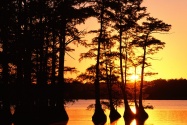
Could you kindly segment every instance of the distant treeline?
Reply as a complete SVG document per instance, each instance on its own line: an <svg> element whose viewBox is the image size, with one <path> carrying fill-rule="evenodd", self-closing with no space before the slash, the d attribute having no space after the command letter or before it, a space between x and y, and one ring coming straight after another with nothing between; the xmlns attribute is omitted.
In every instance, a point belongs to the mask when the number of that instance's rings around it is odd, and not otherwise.
<svg viewBox="0 0 187 125"><path fill-rule="evenodd" d="M144 99L157 100L186 100L187 98L187 80L185 79L172 79L168 80L162 79L156 79L158 80L148 81L150 82L145 82L144 93L143 91ZM95 97L95 93L94 84L88 83L84 84L80 82L76 81L73 81L73 82L65 84L66 89L64 93L65 95L66 100L77 99L94 99ZM58 89L50 85L46 85L46 87L42 87L33 84L30 91L35 95L33 97L32 95L33 100L35 100L39 97L41 96L41 91L43 96L44 94L46 98L52 99L57 96L53 94L56 92L54 91L58 91ZM10 100L14 100L18 94L14 85L10 85L9 88L7 85L8 90L2 90L2 86L0 87L1 89L0 93L4 91L9 91L9 95L4 95L8 98L13 98ZM108 97L107 85L104 83L100 86L101 88L100 95L102 99L107 99ZM128 96L129 100L134 98L133 94L134 84L132 83L128 83ZM114 91L119 93L118 94L117 98L123 98L120 88L116 87ZM139 87L137 87L137 92L139 89Z"/></svg>
<svg viewBox="0 0 187 125"><path fill-rule="evenodd" d="M146 89L146 93L149 94L149 95L147 99L162 100L186 100L187 98L187 80L185 79L169 79L171 80L157 79L159 80L155 80L151 82L150 83L151 86L147 87Z"/></svg>
<svg viewBox="0 0 187 125"><path fill-rule="evenodd" d="M155 100L186 100L187 98L187 80L185 79L172 79L168 80L162 79L158 79L156 80L150 81L145 83L144 93L144 99ZM70 97L68 98L81 99L94 99L95 95L94 94L94 85L92 84L83 84L79 82L75 82L74 80L74 82L66 84L67 85L67 89L66 96ZM108 98L108 96L107 89L105 84L101 84L101 98L105 98L104 99ZM129 83L128 88L129 88L128 95L129 99L133 99L133 89L134 85L131 83ZM118 95L121 96L122 99L122 95ZM120 88L119 90L116 91L120 91ZM139 89L138 87L137 90ZM116 89L118 89L117 87Z"/></svg>

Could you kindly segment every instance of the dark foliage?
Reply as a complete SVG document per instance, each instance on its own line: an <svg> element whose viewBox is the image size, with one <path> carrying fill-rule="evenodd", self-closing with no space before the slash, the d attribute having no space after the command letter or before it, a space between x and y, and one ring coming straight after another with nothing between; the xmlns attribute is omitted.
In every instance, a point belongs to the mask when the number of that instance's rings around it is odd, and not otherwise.
<svg viewBox="0 0 187 125"><path fill-rule="evenodd" d="M162 79L157 79L159 80L155 80L151 82L149 82L149 84L150 86L146 88L145 92L149 95L147 99L158 100L186 100L187 98L186 92L187 84L187 80L185 79L172 79L168 80Z"/></svg>

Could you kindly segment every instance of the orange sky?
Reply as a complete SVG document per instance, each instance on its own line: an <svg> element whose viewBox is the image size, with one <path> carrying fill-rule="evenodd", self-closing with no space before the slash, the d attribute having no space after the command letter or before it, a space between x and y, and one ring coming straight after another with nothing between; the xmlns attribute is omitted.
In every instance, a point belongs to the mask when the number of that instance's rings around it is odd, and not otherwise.
<svg viewBox="0 0 187 125"><path fill-rule="evenodd" d="M164 21L164 22L172 25L172 27L169 33L167 34L160 34L156 35L156 37L166 43L166 47L162 50L160 50L158 54L154 55L152 56L160 60L155 60L151 62L152 66L151 67L146 69L146 71L158 72L158 74L150 78L152 79L156 79L160 78L167 79L173 79L186 78L187 80L187 55L186 57L187 51L187 0L144 0L144 1L143 5L147 7L147 12L149 12L151 16L152 16L159 19ZM66 55L66 60L65 65L71 66L75 66L76 68L82 72L84 72L87 67L91 65L91 63L95 63L94 61L88 60L84 60L81 62L79 62L79 54L86 51L87 50L82 47L78 46L78 48L72 44L69 46L77 50L76 51L69 53L74 59ZM89 20L82 28L86 29L87 30L94 29L98 29L98 27L95 22L94 20ZM69 75L68 73L67 77L74 77L77 75Z"/></svg>

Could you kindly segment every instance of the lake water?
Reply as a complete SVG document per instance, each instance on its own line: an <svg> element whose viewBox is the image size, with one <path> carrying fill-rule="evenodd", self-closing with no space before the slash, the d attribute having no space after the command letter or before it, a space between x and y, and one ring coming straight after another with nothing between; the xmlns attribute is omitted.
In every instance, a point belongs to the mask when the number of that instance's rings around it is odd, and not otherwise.
<svg viewBox="0 0 187 125"><path fill-rule="evenodd" d="M187 125L187 100L146 100L142 103L145 104L150 104L154 106L154 109L146 109L147 114L148 112L149 117L144 123L144 125ZM66 110L68 114L69 118L69 120L67 124L65 125L94 125L92 121L92 116L94 112L94 110L87 110L87 106L91 104L94 104L95 101L93 100L79 100L73 104L67 104L66 106ZM105 110L105 114L107 115L107 123L106 121L105 125L127 125L122 117L113 123L110 123L109 116L109 110ZM118 107L118 112L123 116L124 109L123 106L122 107ZM137 125L136 120L134 120L128 125Z"/></svg>

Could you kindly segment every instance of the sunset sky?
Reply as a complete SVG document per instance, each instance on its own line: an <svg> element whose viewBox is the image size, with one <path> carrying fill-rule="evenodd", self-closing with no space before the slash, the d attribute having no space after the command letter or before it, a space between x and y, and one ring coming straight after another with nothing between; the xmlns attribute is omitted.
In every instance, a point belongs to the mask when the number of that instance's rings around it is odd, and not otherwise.
<svg viewBox="0 0 187 125"><path fill-rule="evenodd" d="M165 47L162 51L161 49L158 54L152 56L158 60L151 61L152 65L153 66L148 69L145 70L149 71L147 70L158 73L158 75L152 76L151 79L157 79L161 78L166 79L176 79L183 78L187 79L187 55L186 57L187 51L187 0L144 0L143 4L142 5L146 7L147 7L147 11L151 16L159 19L164 21L164 22L172 25L172 27L169 33L165 34L159 34L155 36L158 39L166 43ZM90 60L84 60L81 62L79 62L79 54L83 52L84 52L88 51L82 47L78 46L78 48L72 44L68 45L76 50L76 51L69 53L74 59L73 59L69 56L66 55L66 60L65 65L70 66L75 66L79 71L84 72L86 68L95 62ZM84 28L88 30L93 29L97 29L98 27L94 20L89 20L84 26ZM72 75L68 74L67 77L74 77L77 75Z"/></svg>

